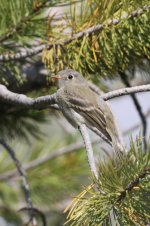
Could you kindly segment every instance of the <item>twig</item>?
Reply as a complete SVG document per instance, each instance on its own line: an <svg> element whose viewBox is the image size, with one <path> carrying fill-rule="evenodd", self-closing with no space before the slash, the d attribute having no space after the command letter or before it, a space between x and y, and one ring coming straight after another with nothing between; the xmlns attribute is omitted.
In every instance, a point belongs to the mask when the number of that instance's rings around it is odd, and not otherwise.
<svg viewBox="0 0 150 226"><path fill-rule="evenodd" d="M127 19L131 19L137 17L141 15L146 11L150 9L150 5L145 5L145 6L130 13L130 15L126 15L121 18L112 19L112 20L107 23L106 22L103 24L99 24L97 25L84 30L84 31L77 33L73 36L69 38L64 40L60 40L57 42L55 44L56 48L58 46L66 45L70 43L75 40L78 40L86 36L89 36L93 34L99 33L103 30L106 29L111 26L118 25L122 20ZM24 51L25 52L20 52L13 54L1 54L0 57L0 62L7 62L11 60L20 60L27 57L30 57L37 54L38 53L42 52L45 49L50 49L54 47L54 44L42 44L42 45L32 48L26 50L25 48Z"/></svg>
<svg viewBox="0 0 150 226"><path fill-rule="evenodd" d="M147 148L146 136L147 128L147 124L146 119L143 112L140 104L135 94L133 93L131 94L130 95L133 101L137 111L141 120L143 127L143 138L144 150L148 149ZM121 72L120 75L122 81L125 85L127 87L132 87L125 73Z"/></svg>
<svg viewBox="0 0 150 226"><path fill-rule="evenodd" d="M97 171L95 162L94 155L90 139L89 134L87 130L87 129L86 125L82 124L79 126L79 130L82 136L85 146L87 154L89 166L90 166L91 171L96 178L97 180L98 178L98 173Z"/></svg>
<svg viewBox="0 0 150 226"><path fill-rule="evenodd" d="M45 156L41 156L38 158L28 163L23 165L23 168L27 171L35 168L45 163L62 155L71 153L72 152L80 150L80 149L84 148L84 144L81 142L77 142L79 143L72 144L65 147L64 147L57 149ZM4 173L0 175L0 180L2 181L9 180L11 178L16 176L17 174L17 170L11 170L10 172ZM99 142L100 140L99 138L92 140L92 144L95 144Z"/></svg>
<svg viewBox="0 0 150 226"><path fill-rule="evenodd" d="M129 88L124 88L109 92L102 95L100 96L106 101L112 99L116 97L118 97L131 94L131 93L135 93L144 92L150 91L150 84L146 85L136 86Z"/></svg>
<svg viewBox="0 0 150 226"><path fill-rule="evenodd" d="M143 179L148 175L150 174L150 168L146 169L145 168L144 172L137 177L132 181L130 183L124 190L124 191L121 192L119 198L118 196L117 202L119 202L123 200L126 196L126 193L131 191L135 188L134 187L138 186L138 185L141 181Z"/></svg>
<svg viewBox="0 0 150 226"><path fill-rule="evenodd" d="M46 218L43 212L40 210L36 208L32 207L32 211L38 215L38 217L39 215L43 224L43 226L47 226L47 223ZM31 211L31 208L27 207L22 207L24 208L19 209L19 211Z"/></svg>
<svg viewBox="0 0 150 226"><path fill-rule="evenodd" d="M7 151L11 157L13 161L16 166L17 170L20 175L22 181L22 185L24 192L25 197L27 204L27 205L30 210L29 212L30 220L31 221L33 226L36 226L37 225L36 220L34 217L32 209L33 207L30 195L30 192L29 185L26 178L25 172L20 162L17 158L15 154L15 151L2 139L0 139L0 143Z"/></svg>
<svg viewBox="0 0 150 226"><path fill-rule="evenodd" d="M21 94L17 94L8 90L5 85L0 85L0 101L11 104L16 105L19 107L23 107L37 109L45 109L50 107L50 105L51 105L58 109L55 104L57 104L56 95L55 93L51 95L42 96L37 98L32 98L28 97L25 95ZM116 97L119 97L124 95L128 95L132 93L146 92L150 91L150 84L146 85L136 86L135 87L127 88L120 89L106 93L101 95L101 99L102 98L106 101Z"/></svg>

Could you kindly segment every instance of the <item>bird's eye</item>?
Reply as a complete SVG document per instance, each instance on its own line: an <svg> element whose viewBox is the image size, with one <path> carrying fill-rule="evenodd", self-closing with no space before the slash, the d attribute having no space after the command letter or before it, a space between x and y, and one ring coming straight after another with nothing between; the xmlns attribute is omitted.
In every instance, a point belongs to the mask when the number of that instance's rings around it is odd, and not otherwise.
<svg viewBox="0 0 150 226"><path fill-rule="evenodd" d="M73 75L71 74L69 74L68 77L69 80L73 79Z"/></svg>

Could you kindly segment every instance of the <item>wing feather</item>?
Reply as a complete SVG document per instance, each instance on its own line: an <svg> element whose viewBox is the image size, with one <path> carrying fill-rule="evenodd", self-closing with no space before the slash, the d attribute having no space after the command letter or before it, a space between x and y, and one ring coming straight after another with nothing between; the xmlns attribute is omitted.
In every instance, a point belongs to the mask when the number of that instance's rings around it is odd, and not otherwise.
<svg viewBox="0 0 150 226"><path fill-rule="evenodd" d="M70 91L70 87L67 87L66 92L64 91L67 95L66 95L68 106L78 113L83 116L87 124L87 126L96 128L103 134L111 141L111 138L106 128L106 121L105 116L103 111L100 107L98 103L97 96L94 92L87 87L85 85L81 90L81 86L78 85L78 86L71 90Z"/></svg>

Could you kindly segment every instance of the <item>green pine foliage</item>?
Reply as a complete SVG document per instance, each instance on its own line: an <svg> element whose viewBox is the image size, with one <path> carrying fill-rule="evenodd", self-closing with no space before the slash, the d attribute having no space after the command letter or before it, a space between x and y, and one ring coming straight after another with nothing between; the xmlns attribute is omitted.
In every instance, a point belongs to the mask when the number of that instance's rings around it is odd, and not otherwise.
<svg viewBox="0 0 150 226"><path fill-rule="evenodd" d="M43 36L44 38L46 34L46 21L47 13L45 13L45 10L48 9L48 3L50 7L51 6L55 3L56 5L56 1L52 1L48 2L47 0L28 0L24 1L14 0L4 1L6 0L1 0L0 3L0 25L1 29L0 34L0 42L4 42L11 40L11 42L14 41L22 45L22 44L31 46L31 45L30 41L38 37L42 40ZM6 43L6 45L2 45L1 50L8 47L10 49L9 47L10 43ZM16 49L14 48L11 50L13 51Z"/></svg>
<svg viewBox="0 0 150 226"><path fill-rule="evenodd" d="M82 9L81 13L77 17L78 8L73 10L72 11L72 18L65 27L68 25L72 29L72 36L79 32L86 30L95 25L99 24L103 25L100 31L94 31L89 35L84 35L79 39L75 39L67 44L63 44L63 40L70 39L59 35L60 40L56 41L59 45L45 52L43 56L45 62L51 70L55 68L54 66L58 61L58 68L70 67L80 71L83 74L92 74L104 77L108 76L111 78L126 70L132 70L137 65L142 64L143 59L150 59L150 38L149 34L150 26L150 12L149 1L139 1L135 0L125 1L107 0L109 1L97 1L93 0L82 3L81 8Z"/></svg>
<svg viewBox="0 0 150 226"><path fill-rule="evenodd" d="M30 188L31 196L34 206L39 209L44 213L49 224L47 225L55 225L54 223L57 219L61 225L64 219L63 208L60 203L71 200L71 198L81 191L83 184L88 184L88 179L87 181L89 170L85 150L80 148L77 152L75 151L66 155L63 155L46 161L42 164L38 164L35 168L34 166L27 170L27 178ZM50 153L54 153L60 148L78 140L79 136L75 135L65 134L63 130L57 125L55 117L42 124L44 136L39 140L30 138L30 143L27 143L21 139L20 140L16 137L11 144L16 152L17 157L23 165L29 164L35 161L39 161L44 157L48 156ZM6 206L10 213L12 210L16 212L16 221L15 225L17 225L17 216L20 220L25 214L28 220L28 213L18 212L20 208L19 202L21 203L21 207L26 207L26 203L23 194L21 179L17 173L15 177L8 177L7 175L11 174L15 168L14 164L7 154L6 150L0 147L1 152L0 159L0 195L1 193L0 204L5 210ZM1 210L1 216L7 220L7 213ZM13 222L12 217L9 221ZM40 226L40 220L38 222Z"/></svg>
<svg viewBox="0 0 150 226"><path fill-rule="evenodd" d="M150 171L150 152L148 147L147 151L144 155L142 152L142 145L139 139L135 143L131 142L130 150L124 153L123 157L108 158L104 161L99 163L99 176L101 183L95 180L94 188L97 187L104 191L104 194L100 194L100 192L93 189L93 186L89 187L76 197L72 203L70 212L68 218L67 225L84 225L88 226L109 225L136 225L140 226L148 224L150 217L149 207L150 199L149 193L150 189L150 183L149 179Z"/></svg>
<svg viewBox="0 0 150 226"><path fill-rule="evenodd" d="M22 51L26 51L26 49L38 45L43 42L43 41L47 35L47 18L49 15L49 7L55 6L58 1L38 0L29 0L25 1L15 0L11 0L7 1L3 0L0 3L0 56L7 55L12 56L12 55ZM1 127L0 136L4 138L13 138L17 136L24 139L28 139L31 135L38 138L41 136L40 129L40 124L46 120L46 116L48 112L40 111L36 112L31 110L25 109L20 109L16 106L12 106L4 103L0 101L0 121ZM27 81L26 74L23 73L22 67L30 62L29 58L21 61L14 61L11 59L7 62L0 62L0 83L5 85L11 90L18 92L19 88L23 86ZM36 94L31 92L31 93L27 95L33 96L42 95L36 92ZM37 57L33 57L33 60L31 60L31 64L37 61Z"/></svg>
<svg viewBox="0 0 150 226"><path fill-rule="evenodd" d="M46 18L47 14L45 12L46 8L45 6L48 1L42 0L37 1L35 0L19 1L21 0L11 0L7 1L3 0L0 3L0 29L1 27L0 34L0 55L12 55L20 51L24 48L30 47L34 45L36 40L42 41L46 34ZM1 70L0 71L0 82L8 86L10 81L13 77L14 81L20 86L24 80L21 71L21 62L14 62L11 60L0 66Z"/></svg>
<svg viewBox="0 0 150 226"><path fill-rule="evenodd" d="M0 116L0 123L1 127L0 136L1 137L8 139L8 138L12 139L17 137L26 140L31 139L28 137L32 136L38 139L42 136L42 132L40 132L40 125L46 121L46 115L48 115L48 112L46 111L36 111L25 109L18 109L9 105L6 104L5 106L4 103L2 109L1 107Z"/></svg>

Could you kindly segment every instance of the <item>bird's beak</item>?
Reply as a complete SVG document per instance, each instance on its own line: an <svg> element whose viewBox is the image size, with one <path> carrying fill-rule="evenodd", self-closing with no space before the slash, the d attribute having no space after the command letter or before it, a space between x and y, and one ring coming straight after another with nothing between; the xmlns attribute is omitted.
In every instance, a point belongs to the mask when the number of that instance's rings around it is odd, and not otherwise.
<svg viewBox="0 0 150 226"><path fill-rule="evenodd" d="M56 81L64 78L60 77L62 76L56 75L54 76L52 76L50 77Z"/></svg>

